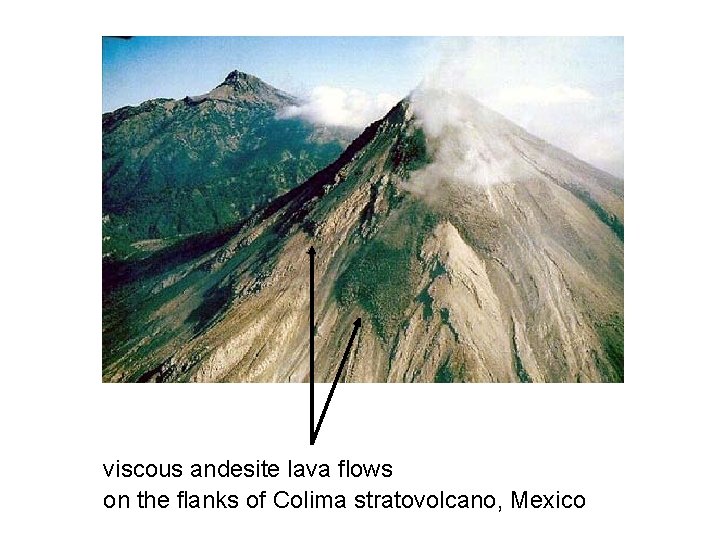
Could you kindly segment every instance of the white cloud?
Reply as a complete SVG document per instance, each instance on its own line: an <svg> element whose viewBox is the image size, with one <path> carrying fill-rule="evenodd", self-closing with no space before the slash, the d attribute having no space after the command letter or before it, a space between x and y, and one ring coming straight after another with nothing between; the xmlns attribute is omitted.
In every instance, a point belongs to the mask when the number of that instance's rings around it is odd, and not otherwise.
<svg viewBox="0 0 720 540"><path fill-rule="evenodd" d="M525 162L517 159L517 154L505 135L514 128L501 116L480 104L476 99L466 93L424 85L412 93L412 109L428 139L428 144L434 160L426 166L415 172L406 186L409 190L432 196L439 182L445 180L485 187L494 184L513 180L521 175Z"/></svg>
<svg viewBox="0 0 720 540"><path fill-rule="evenodd" d="M582 88L560 85L544 87L540 86L524 85L508 88L500 91L496 99L498 102L515 105L526 104L533 104L546 105L576 103L583 103L591 101L595 99L592 93Z"/></svg>
<svg viewBox="0 0 720 540"><path fill-rule="evenodd" d="M580 62L575 50L580 45L571 38L539 39L535 38L450 38L442 42L440 49L425 54L430 64L421 87L451 90L456 93L465 93L525 128L532 133L613 174L623 176L624 161L623 144L623 102L622 79L617 85L617 74L608 69L608 78L598 82L598 72L587 63Z"/></svg>
<svg viewBox="0 0 720 540"><path fill-rule="evenodd" d="M384 116L400 99L385 92L374 96L359 90L345 90L340 88L327 86L320 86L313 89L301 105L289 107L282 111L279 116L284 118L297 117L303 118L313 123L332 126L340 126L356 128L363 128L372 122Z"/></svg>

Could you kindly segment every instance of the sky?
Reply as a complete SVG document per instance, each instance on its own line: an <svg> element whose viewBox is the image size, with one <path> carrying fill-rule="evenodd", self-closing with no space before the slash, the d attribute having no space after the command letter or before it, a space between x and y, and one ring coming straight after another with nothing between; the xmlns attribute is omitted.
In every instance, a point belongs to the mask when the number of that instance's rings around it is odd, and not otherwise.
<svg viewBox="0 0 720 540"><path fill-rule="evenodd" d="M229 71L236 69L258 76L266 82L303 99L302 105L285 113L320 123L361 128L384 114L395 103L420 85L439 86L469 94L542 138L619 177L623 177L624 151L623 137L624 39L612 37L574 38L507 37L503 38L415 37L137 37L130 40L102 38L103 112L157 97L180 98L204 93L221 83Z"/></svg>

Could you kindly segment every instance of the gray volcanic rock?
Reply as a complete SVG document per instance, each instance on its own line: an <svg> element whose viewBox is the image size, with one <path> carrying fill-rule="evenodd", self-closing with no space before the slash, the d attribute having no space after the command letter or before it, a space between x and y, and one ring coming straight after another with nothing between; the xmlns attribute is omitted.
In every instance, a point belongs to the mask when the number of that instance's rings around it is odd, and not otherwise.
<svg viewBox="0 0 720 540"><path fill-rule="evenodd" d="M473 127L461 141L452 126L438 131L420 117L409 100L403 100L381 120L369 126L334 163L236 227L189 242L118 272L122 277L107 296L104 313L103 379L112 381L308 381L308 247L316 248L316 380L332 381L355 319L363 319L343 380L350 382L574 382L623 380L623 183L537 138L480 105L459 124ZM459 157L459 167L447 165ZM487 177L487 183L468 180Z"/></svg>
<svg viewBox="0 0 720 540"><path fill-rule="evenodd" d="M298 99L265 83L258 78L254 76L235 70L228 75L222 84L217 87L207 94L208 99L226 100L233 102L241 102L269 105L277 109L298 104Z"/></svg>

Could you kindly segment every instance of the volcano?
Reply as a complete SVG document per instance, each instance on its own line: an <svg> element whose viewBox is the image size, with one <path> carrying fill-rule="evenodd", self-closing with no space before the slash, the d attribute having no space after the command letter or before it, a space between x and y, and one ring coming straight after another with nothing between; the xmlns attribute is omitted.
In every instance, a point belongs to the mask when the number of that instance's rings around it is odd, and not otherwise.
<svg viewBox="0 0 720 540"><path fill-rule="evenodd" d="M315 248L315 380L332 381L356 318L363 319L341 380L348 382L623 382L623 252L624 246L623 181L599 170L536 137L470 98L442 93L419 93L398 103L385 117L366 128L332 164L236 225L188 239L147 258L107 267L103 279L103 380L117 382L302 382L308 380L309 247ZM432 111L444 111L441 122Z"/></svg>

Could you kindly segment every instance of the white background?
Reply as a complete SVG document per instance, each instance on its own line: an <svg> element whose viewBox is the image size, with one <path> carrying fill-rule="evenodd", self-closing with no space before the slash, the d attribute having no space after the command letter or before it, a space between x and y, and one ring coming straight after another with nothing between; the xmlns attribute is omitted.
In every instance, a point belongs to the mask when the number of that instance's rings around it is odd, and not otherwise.
<svg viewBox="0 0 720 540"><path fill-rule="evenodd" d="M469 3L446 1L435 3L324 3L135 2L83 4L71 2L6 6L2 24L2 194L0 200L2 247L2 461L0 465L0 536L7 538L385 538L389 537L450 538L717 538L717 333L718 99L716 17L693 2L631 8L629 2L523 2ZM625 383L620 385L344 385L338 389L315 447L309 447L306 385L101 385L100 142L101 34L313 34L626 35L626 256ZM502 513L474 511L344 510L111 511L103 509L102 496L115 491L132 493L140 489L173 494L178 490L250 493L266 489L354 494L362 491L424 493L444 491L495 493L503 507ZM219 480L215 482L105 479L102 462L252 461L259 458L279 462L392 462L394 477L369 483L360 481ZM583 511L511 511L508 498L512 490L583 493L588 503ZM318 415L325 394L318 390Z"/></svg>

